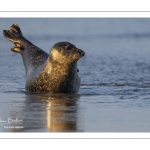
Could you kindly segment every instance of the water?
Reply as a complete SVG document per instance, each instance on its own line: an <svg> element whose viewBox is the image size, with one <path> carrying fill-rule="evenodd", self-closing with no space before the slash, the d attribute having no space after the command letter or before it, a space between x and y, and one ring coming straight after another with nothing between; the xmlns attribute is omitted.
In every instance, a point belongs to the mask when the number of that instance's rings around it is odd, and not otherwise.
<svg viewBox="0 0 150 150"><path fill-rule="evenodd" d="M11 52L10 48L13 44L6 40L3 36L3 34L0 35L0 43L1 47L0 52L0 132L89 132L150 132L150 58L150 19L148 18L93 18L79 18L81 19L73 18L50 18L32 19L26 18L22 19L18 18L1 18L0 30L7 29L14 23L17 23L20 27L25 37L33 43L48 53L53 44L60 41L66 41L71 42L85 51L86 55L78 63L78 67L80 71L80 76L82 81L79 93L74 95L60 94L31 94L24 90L25 82L25 72L21 56L19 54Z"/></svg>

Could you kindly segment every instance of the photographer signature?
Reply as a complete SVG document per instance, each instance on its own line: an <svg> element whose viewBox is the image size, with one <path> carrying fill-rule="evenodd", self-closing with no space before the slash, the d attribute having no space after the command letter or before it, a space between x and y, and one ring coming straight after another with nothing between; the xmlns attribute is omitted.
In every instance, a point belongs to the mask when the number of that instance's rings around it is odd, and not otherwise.
<svg viewBox="0 0 150 150"><path fill-rule="evenodd" d="M12 118L10 117L6 120L4 120L0 118L0 125L9 124L22 124L23 122L23 118Z"/></svg>

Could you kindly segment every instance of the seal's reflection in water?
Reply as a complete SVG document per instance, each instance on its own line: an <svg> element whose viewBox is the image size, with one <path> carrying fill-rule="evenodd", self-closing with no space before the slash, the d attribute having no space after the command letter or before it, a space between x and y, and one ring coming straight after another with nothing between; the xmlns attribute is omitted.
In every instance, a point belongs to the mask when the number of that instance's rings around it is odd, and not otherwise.
<svg viewBox="0 0 150 150"><path fill-rule="evenodd" d="M56 95L58 96L53 96L50 101L47 105L47 126L50 131L77 131L77 110L76 101L79 96L75 95L74 96L70 95L64 96L59 95L61 96Z"/></svg>
<svg viewBox="0 0 150 150"><path fill-rule="evenodd" d="M78 131L77 124L77 100L78 100L80 96L79 95L59 94L27 94L26 97L26 106L24 120L23 124L24 128L23 131L38 131L36 132L44 131L65 132Z"/></svg>

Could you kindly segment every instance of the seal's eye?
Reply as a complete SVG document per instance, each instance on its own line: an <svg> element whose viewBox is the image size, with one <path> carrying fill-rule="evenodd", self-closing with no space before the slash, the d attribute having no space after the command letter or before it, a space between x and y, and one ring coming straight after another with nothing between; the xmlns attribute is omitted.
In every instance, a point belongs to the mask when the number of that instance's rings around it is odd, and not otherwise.
<svg viewBox="0 0 150 150"><path fill-rule="evenodd" d="M72 49L69 45L67 48L67 50L71 50Z"/></svg>

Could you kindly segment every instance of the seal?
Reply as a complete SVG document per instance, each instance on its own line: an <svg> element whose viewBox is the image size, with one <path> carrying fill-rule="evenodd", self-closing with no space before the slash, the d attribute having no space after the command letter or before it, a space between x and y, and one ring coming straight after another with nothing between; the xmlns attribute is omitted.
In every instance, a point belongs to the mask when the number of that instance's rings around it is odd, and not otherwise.
<svg viewBox="0 0 150 150"><path fill-rule="evenodd" d="M23 35L21 31L19 26L16 24L12 24L12 25L9 30L3 30L4 37L16 45L11 48L12 52L20 53L23 59L24 65L26 72L26 83L25 88L27 91L39 93L43 92L60 93L77 93L79 89L80 85L80 78L78 72L79 72L77 68L77 61L86 54L85 53L85 52L78 48L74 45L68 42L59 42L53 45L50 51L49 55L41 49L36 46L26 39Z"/></svg>

